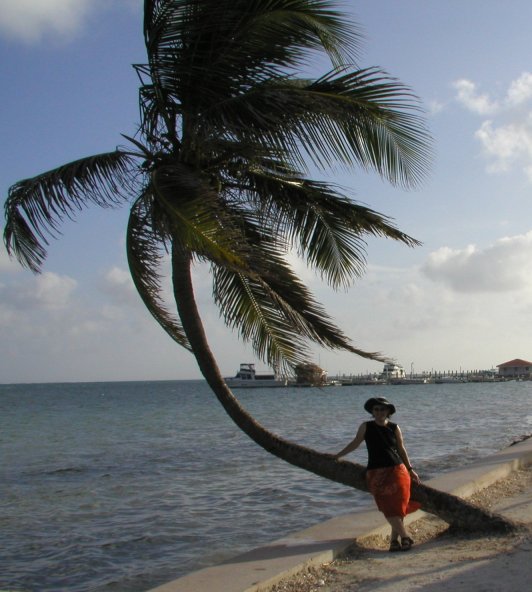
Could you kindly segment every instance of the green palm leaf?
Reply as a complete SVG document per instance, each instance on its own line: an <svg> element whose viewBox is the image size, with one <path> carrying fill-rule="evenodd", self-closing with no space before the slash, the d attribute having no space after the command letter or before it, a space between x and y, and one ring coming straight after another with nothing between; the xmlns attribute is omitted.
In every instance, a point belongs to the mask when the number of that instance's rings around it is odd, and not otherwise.
<svg viewBox="0 0 532 592"><path fill-rule="evenodd" d="M157 220L156 206L149 191L146 191L132 206L127 229L127 257L133 281L139 294L148 310L170 337L180 345L190 351L190 345L179 320L176 316L171 314L161 297L162 289L162 274L160 270L164 262L165 251L164 246L164 238L155 230L161 227L161 219Z"/></svg>
<svg viewBox="0 0 532 592"><path fill-rule="evenodd" d="M307 61L309 50L326 52L337 65L355 60L360 36L356 27L348 26L342 15L320 0L237 0L229 3L216 0L171 0L167 1L146 1L144 31L151 76L161 88L179 97L188 97L190 93L209 99L245 82L249 85L277 73L300 66Z"/></svg>
<svg viewBox="0 0 532 592"><path fill-rule="evenodd" d="M200 124L205 128L224 129L226 133L247 143L254 142L284 155L295 168L306 168L306 157L310 158L314 166L325 169L338 162L351 166L356 163L366 169L372 168L391 182L409 187L420 182L431 160L431 140L420 114L419 103L408 88L376 69L367 69L345 74L343 70L335 70L317 81L297 80L280 77L256 85L248 91L226 99L203 113Z"/></svg>
<svg viewBox="0 0 532 592"><path fill-rule="evenodd" d="M46 256L47 236L55 237L59 232L59 224L65 217L71 218L91 202L103 207L115 207L124 203L130 196L133 189L131 167L133 162L130 155L117 150L113 152L101 154L75 161L32 178L20 181L11 187L5 205L6 226L4 232L4 239L8 252L15 255L20 262L35 272L39 270Z"/></svg>
<svg viewBox="0 0 532 592"><path fill-rule="evenodd" d="M199 176L198 172L187 166L177 163L169 164L160 167L152 176L151 190L156 201L165 214L164 231L167 239L180 250L190 252L201 259L218 261L228 266L241 267L246 264L239 253L249 249L239 226L239 220L234 218L234 213L228 210L216 191Z"/></svg>
<svg viewBox="0 0 532 592"><path fill-rule="evenodd" d="M284 233L288 242L294 246L311 267L315 267L332 286L348 285L363 273L366 260L364 234L393 238L411 247L420 243L396 228L388 218L349 200L338 193L329 185L295 176L289 176L286 169L282 171L271 162L268 169L253 169L243 176L247 184L245 191L249 194L249 201L253 201L253 196L269 196L261 201L262 212L261 225L270 225L273 233ZM244 183L240 187L244 193Z"/></svg>
<svg viewBox="0 0 532 592"><path fill-rule="evenodd" d="M366 352L353 346L350 341L332 321L322 306L317 303L310 293L291 271L282 258L272 255L275 251L273 245L266 243L262 249L255 241L254 259L248 264L253 273L240 273L217 266L213 270L216 300L227 324L237 329L244 340L250 341L256 354L274 367L287 369L308 360L308 343L312 341L323 347L346 350L371 359L384 359L375 352Z"/></svg>
<svg viewBox="0 0 532 592"><path fill-rule="evenodd" d="M337 66L355 59L359 36L355 27L349 27L341 15L319 0L237 0L231 3L214 0L174 0L162 1L146 0L144 31L149 63L135 66L144 83L141 89L142 131L166 133L175 140L175 114L186 117L186 127L199 125L206 110L244 92L259 83L286 75L286 71L300 67L308 58L309 50L326 52Z"/></svg>

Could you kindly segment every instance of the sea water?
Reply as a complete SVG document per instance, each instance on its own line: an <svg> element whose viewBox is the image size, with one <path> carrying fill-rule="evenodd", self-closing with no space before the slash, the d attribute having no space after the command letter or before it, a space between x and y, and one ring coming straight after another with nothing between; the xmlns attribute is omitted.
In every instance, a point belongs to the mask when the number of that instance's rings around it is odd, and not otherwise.
<svg viewBox="0 0 532 592"><path fill-rule="evenodd" d="M0 588L20 592L87 591L140 592L339 514L374 505L368 494L339 485L288 465L263 451L235 427L203 381L0 385ZM353 437L359 424L368 417L362 406L367 397L384 395L399 408L394 420L401 425L410 458L423 480L457 467L505 447L532 430L531 382L331 387L327 388L239 389L236 393L245 408L267 428L284 437L322 451L337 452ZM364 447L347 457L358 463L366 462Z"/></svg>

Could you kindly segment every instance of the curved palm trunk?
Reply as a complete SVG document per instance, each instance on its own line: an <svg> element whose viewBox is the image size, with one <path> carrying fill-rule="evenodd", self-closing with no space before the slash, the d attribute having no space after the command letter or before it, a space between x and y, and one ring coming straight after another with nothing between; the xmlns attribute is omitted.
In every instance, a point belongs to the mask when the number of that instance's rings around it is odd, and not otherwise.
<svg viewBox="0 0 532 592"><path fill-rule="evenodd" d="M174 247L172 254L172 275L174 294L180 318L201 372L212 390L228 414L238 427L262 448L289 463L336 482L364 491L368 491L362 466L354 463L334 459L332 454L322 453L284 439L269 431L260 424L243 408L227 386L220 372L207 340L195 300L191 276L191 259L189 255ZM457 497L423 485L413 486L412 498L422 504L422 509L438 516L450 524L469 530L484 530L510 532L518 526L502 517L480 509Z"/></svg>

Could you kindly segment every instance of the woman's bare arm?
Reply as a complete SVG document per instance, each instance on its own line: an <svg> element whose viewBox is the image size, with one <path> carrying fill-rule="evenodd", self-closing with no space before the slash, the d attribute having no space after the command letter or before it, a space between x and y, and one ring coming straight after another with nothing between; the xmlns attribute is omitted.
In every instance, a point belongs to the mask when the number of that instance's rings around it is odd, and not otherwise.
<svg viewBox="0 0 532 592"><path fill-rule="evenodd" d="M398 425L395 432L397 443L397 449L402 460L409 471L412 479L415 483L419 483L419 478L417 474L412 467L405 447L401 431Z"/></svg>
<svg viewBox="0 0 532 592"><path fill-rule="evenodd" d="M354 439L338 453L334 455L336 459L338 459L343 456L353 451L360 446L360 445L364 440L365 435L366 431L366 423L360 424L360 426Z"/></svg>

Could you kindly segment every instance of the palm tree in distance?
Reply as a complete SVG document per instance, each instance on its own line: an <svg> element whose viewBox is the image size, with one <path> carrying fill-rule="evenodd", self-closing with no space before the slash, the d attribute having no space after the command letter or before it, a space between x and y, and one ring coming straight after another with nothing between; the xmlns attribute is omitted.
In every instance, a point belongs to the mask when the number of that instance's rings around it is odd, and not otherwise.
<svg viewBox="0 0 532 592"><path fill-rule="evenodd" d="M11 186L5 206L6 220L4 239L8 252L36 273L45 260L47 239L56 236L60 223L91 203L112 207L131 204L127 233L127 257L133 280L146 307L171 338L194 355L203 376L234 422L263 448L291 463L325 477L365 490L362 467L279 438L262 427L242 408L225 383L208 343L196 304L191 275L194 263L209 263L213 281L213 296L227 325L237 330L241 338L250 342L258 358L283 371L309 361L309 343L382 361L382 355L360 349L340 330L288 265L286 255L295 250L333 289L348 285L363 272L365 261L365 235L388 237L413 247L419 242L397 229L388 218L351 200L334 185L310 178L309 170L325 171L334 165L372 170L396 186L413 187L422 179L429 161L430 141L415 97L408 88L376 68L355 68L358 31L328 0L144 0L144 24L148 63L134 66L140 80L140 126L133 137L124 136L131 146L79 160ZM421 486L415 492L426 508L453 522L457 515L444 494L439 497ZM317 79L300 78L297 73L319 52L329 57L332 68ZM177 316L168 309L161 296L161 280L169 254Z"/></svg>

